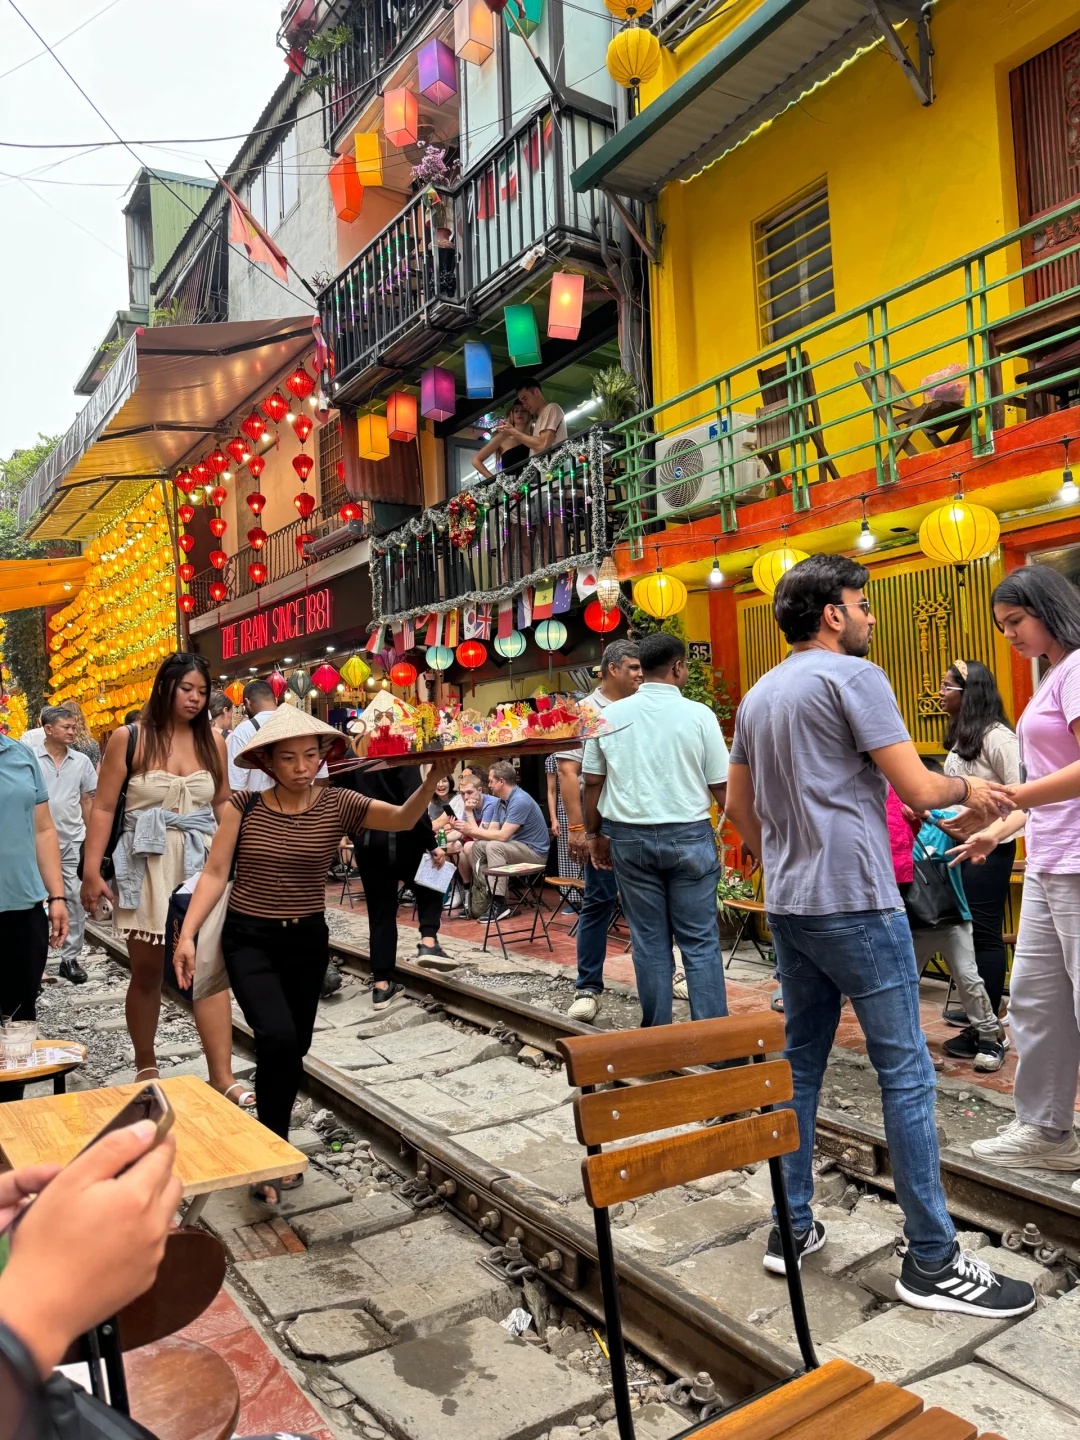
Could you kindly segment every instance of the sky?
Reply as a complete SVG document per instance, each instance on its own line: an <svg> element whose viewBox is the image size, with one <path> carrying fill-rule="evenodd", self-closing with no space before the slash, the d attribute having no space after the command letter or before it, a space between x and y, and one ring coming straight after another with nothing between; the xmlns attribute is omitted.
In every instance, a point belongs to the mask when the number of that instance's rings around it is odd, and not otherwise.
<svg viewBox="0 0 1080 1440"><path fill-rule="evenodd" d="M140 162L172 172L207 177L207 160L221 171L240 147L240 139L215 139L248 133L285 74L284 53L274 44L281 8L271 0L188 0L180 7L154 0L14 0L124 139L188 142L133 146L139 159L118 145L96 150L31 148L45 143L113 141L113 136L16 13L10 0L0 0L0 287L0 377L7 400L0 410L0 458L33 443L38 435L65 431L85 401L72 389L117 312L129 304L122 205Z"/></svg>

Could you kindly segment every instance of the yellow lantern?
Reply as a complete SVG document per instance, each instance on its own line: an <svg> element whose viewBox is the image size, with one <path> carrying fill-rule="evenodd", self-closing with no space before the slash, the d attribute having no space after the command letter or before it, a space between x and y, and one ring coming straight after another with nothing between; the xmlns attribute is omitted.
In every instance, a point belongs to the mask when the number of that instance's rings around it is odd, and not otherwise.
<svg viewBox="0 0 1080 1440"><path fill-rule="evenodd" d="M680 612L687 604L687 591L685 585L675 577L664 573L658 568L654 573L636 582L633 588L633 596L638 607L655 618L664 619Z"/></svg>
<svg viewBox="0 0 1080 1440"><path fill-rule="evenodd" d="M617 84L628 89L647 83L658 73L661 61L661 45L655 34L638 26L632 26L615 34L608 47L606 61L608 71Z"/></svg>
<svg viewBox="0 0 1080 1440"><path fill-rule="evenodd" d="M370 668L360 657L353 655L341 666L340 671L341 676L350 687L356 689L361 687L371 673Z"/></svg>
<svg viewBox="0 0 1080 1440"><path fill-rule="evenodd" d="M366 414L358 417L357 421L358 431L358 450L359 458L371 461L376 461L387 458L391 452L388 438L387 421L385 415Z"/></svg>
<svg viewBox="0 0 1080 1440"><path fill-rule="evenodd" d="M624 21L630 21L645 13L651 8L652 0L604 0L606 7L613 16Z"/></svg>
<svg viewBox="0 0 1080 1440"><path fill-rule="evenodd" d="M959 496L932 512L923 521L919 530L919 545L927 557L940 563L961 566L992 553L998 544L1000 528L996 514L986 507L970 503Z"/></svg>
<svg viewBox="0 0 1080 1440"><path fill-rule="evenodd" d="M772 595L784 574L809 556L804 552L784 545L757 558L752 569L752 577L755 584L765 594Z"/></svg>

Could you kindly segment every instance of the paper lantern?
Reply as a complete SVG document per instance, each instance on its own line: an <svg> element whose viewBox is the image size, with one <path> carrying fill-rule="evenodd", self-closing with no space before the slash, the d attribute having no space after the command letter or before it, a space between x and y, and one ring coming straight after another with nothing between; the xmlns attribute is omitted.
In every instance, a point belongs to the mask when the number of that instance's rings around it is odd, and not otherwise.
<svg viewBox="0 0 1080 1440"><path fill-rule="evenodd" d="M305 546L313 542L314 538L310 533L305 532L298 535L295 540L295 543L298 554L305 560L308 558L305 554Z"/></svg>
<svg viewBox="0 0 1080 1440"><path fill-rule="evenodd" d="M927 557L940 563L960 566L991 554L998 544L1000 529L997 515L986 507L968 502L958 497L932 512L923 521L919 530L919 545Z"/></svg>
<svg viewBox="0 0 1080 1440"><path fill-rule="evenodd" d="M212 487L208 494L208 498L213 506L220 509L227 499L227 492L221 485Z"/></svg>
<svg viewBox="0 0 1080 1440"><path fill-rule="evenodd" d="M399 149L416 142L418 131L418 102L416 94L404 87L384 91L383 127L387 141Z"/></svg>
<svg viewBox="0 0 1080 1440"><path fill-rule="evenodd" d="M227 529L227 522L219 516L215 516L209 520L209 528L214 538L219 539L224 535Z"/></svg>
<svg viewBox="0 0 1080 1440"><path fill-rule="evenodd" d="M190 472L184 471L175 477L175 484L185 495L189 495L197 483L195 478Z"/></svg>
<svg viewBox="0 0 1080 1440"><path fill-rule="evenodd" d="M211 565L218 569L223 569L228 560L228 555L223 550L215 549L209 553L209 558Z"/></svg>
<svg viewBox="0 0 1080 1440"><path fill-rule="evenodd" d="M541 358L540 344L535 313L530 303L504 306L504 318L508 350L514 367L539 365Z"/></svg>
<svg viewBox="0 0 1080 1440"><path fill-rule="evenodd" d="M585 607L583 617L587 626L595 632L603 634L610 633L616 629L620 621L620 616L617 608L605 611L599 600L594 599Z"/></svg>
<svg viewBox="0 0 1080 1440"><path fill-rule="evenodd" d="M246 502L253 515L257 517L261 515L266 503L266 497L260 493L256 491L246 497Z"/></svg>
<svg viewBox="0 0 1080 1440"><path fill-rule="evenodd" d="M351 688L358 689L364 684L371 672L370 667L359 656L353 655L341 666L341 677Z"/></svg>
<svg viewBox="0 0 1080 1440"><path fill-rule="evenodd" d="M597 573L596 588L596 599L605 613L613 610L618 603L621 591L617 568L611 555L604 557Z"/></svg>
<svg viewBox="0 0 1080 1440"><path fill-rule="evenodd" d="M178 566L178 573L180 580L184 583L190 583L195 573L195 566L190 562L185 561Z"/></svg>
<svg viewBox="0 0 1080 1440"><path fill-rule="evenodd" d="M195 544L195 537L190 534L183 534L178 537L177 543L180 549L187 553L191 551Z"/></svg>
<svg viewBox="0 0 1080 1440"><path fill-rule="evenodd" d="M422 416L438 421L447 420L454 415L456 408L455 378L452 372L442 367L434 366L423 372L421 378L421 401L420 408Z"/></svg>
<svg viewBox="0 0 1080 1440"><path fill-rule="evenodd" d="M416 667L407 662L399 662L390 669L390 678L393 684L401 688L408 688L415 682L417 675Z"/></svg>
<svg viewBox="0 0 1080 1440"><path fill-rule="evenodd" d="M328 178L335 211L338 219L346 223L353 223L361 213L364 187L358 175L355 157L349 153L338 157L329 167Z"/></svg>
<svg viewBox="0 0 1080 1440"><path fill-rule="evenodd" d="M339 508L339 518L346 524L362 519L363 513L362 505L358 502L352 500L348 500Z"/></svg>
<svg viewBox="0 0 1080 1440"><path fill-rule="evenodd" d="M438 672L446 671L454 660L454 651L448 647L440 645L428 646L425 653L425 662L429 669Z"/></svg>
<svg viewBox="0 0 1080 1440"><path fill-rule="evenodd" d="M299 699L303 700L312 688L312 680L307 670L301 667L293 671L287 678L288 687Z"/></svg>
<svg viewBox="0 0 1080 1440"><path fill-rule="evenodd" d="M606 7L612 15L621 20L631 20L645 13L651 8L652 0L604 0Z"/></svg>
<svg viewBox="0 0 1080 1440"><path fill-rule="evenodd" d="M200 486L204 486L212 480L212 473L207 465L202 460L191 467L191 474L196 485Z"/></svg>
<svg viewBox="0 0 1080 1440"><path fill-rule="evenodd" d="M752 568L752 578L759 590L768 595L772 595L781 578L798 563L808 558L806 552L783 545L777 549L768 552L758 557Z"/></svg>
<svg viewBox="0 0 1080 1440"><path fill-rule="evenodd" d="M455 56L450 47L437 38L432 38L420 48L417 55L419 93L436 105L441 105L457 93Z"/></svg>
<svg viewBox="0 0 1080 1440"><path fill-rule="evenodd" d="M268 571L266 566L262 561L256 560L249 563L247 568L249 577L256 585L262 585L266 580Z"/></svg>
<svg viewBox="0 0 1080 1440"><path fill-rule="evenodd" d="M221 602L227 597L228 591L227 585L222 580L211 581L208 587L210 598L216 602Z"/></svg>
<svg viewBox="0 0 1080 1440"><path fill-rule="evenodd" d="M495 42L494 27L494 16L483 0L459 0L454 9L454 49L458 58L470 64L481 65L493 54Z"/></svg>
<svg viewBox="0 0 1080 1440"><path fill-rule="evenodd" d="M272 689L275 699L280 703L288 687L285 676L279 671L274 671L268 678L268 682Z"/></svg>
<svg viewBox="0 0 1080 1440"><path fill-rule="evenodd" d="M289 403L279 391L275 391L268 397L262 401L262 409L274 423L279 423L290 408Z"/></svg>
<svg viewBox="0 0 1080 1440"><path fill-rule="evenodd" d="M181 504L177 510L177 516L182 524L187 525L193 520L196 512L194 507L189 504Z"/></svg>
<svg viewBox="0 0 1080 1440"><path fill-rule="evenodd" d="M522 35L527 39L532 36L542 21L544 0L509 0L503 11L504 20L511 34Z"/></svg>
<svg viewBox="0 0 1080 1440"><path fill-rule="evenodd" d="M212 473L220 475L229 468L229 458L221 449L215 448L205 459L205 464Z"/></svg>
<svg viewBox="0 0 1080 1440"><path fill-rule="evenodd" d="M511 661L521 655L526 647L526 638L519 632L514 630L504 637L498 637L493 641L495 651L502 657Z"/></svg>
<svg viewBox="0 0 1080 1440"><path fill-rule="evenodd" d="M487 658L487 649L481 642L474 640L463 641L457 648L456 657L459 663L466 668L473 669L483 665Z"/></svg>
<svg viewBox="0 0 1080 1440"><path fill-rule="evenodd" d="M285 380L285 386L297 399L302 400L308 397L313 391L315 387L315 381L307 371L302 364L298 364L294 370Z"/></svg>
<svg viewBox="0 0 1080 1440"><path fill-rule="evenodd" d="M315 508L315 501L314 496L305 491L297 493L294 497L294 505L301 519L305 520L309 518Z"/></svg>
<svg viewBox="0 0 1080 1440"><path fill-rule="evenodd" d="M659 39L652 31L635 26L617 32L609 44L606 57L606 64L609 73L616 83L625 88L637 87L650 81L659 71L661 60L661 47Z"/></svg>
<svg viewBox="0 0 1080 1440"><path fill-rule="evenodd" d="M381 140L378 132L357 132L354 138L355 159L358 177L363 185L378 187L383 185Z"/></svg>
<svg viewBox="0 0 1080 1440"><path fill-rule="evenodd" d="M372 461L380 461L387 458L390 453L387 418L383 415L369 414L357 416L358 454L361 459Z"/></svg>
<svg viewBox="0 0 1080 1440"><path fill-rule="evenodd" d="M293 424L294 432L301 444L305 444L314 429L314 420L306 412L300 412L295 417Z"/></svg>
<svg viewBox="0 0 1080 1440"><path fill-rule="evenodd" d="M189 614L193 611L195 602L194 596L189 593L179 595L177 603L180 609L184 614Z"/></svg>
<svg viewBox="0 0 1080 1440"><path fill-rule="evenodd" d="M638 607L654 617L662 619L680 612L687 604L687 589L680 580L657 569L654 573L636 582L633 588L634 600Z"/></svg>
<svg viewBox="0 0 1080 1440"><path fill-rule="evenodd" d="M292 462L292 466L302 483L306 482L314 466L314 462L313 458L305 453L301 453L293 457Z"/></svg>
<svg viewBox="0 0 1080 1440"><path fill-rule="evenodd" d="M243 434L249 439L252 444L257 444L267 432L265 424L257 411L253 411L242 423L240 427Z"/></svg>
<svg viewBox="0 0 1080 1440"><path fill-rule="evenodd" d="M312 685L324 694L328 694L335 689L342 679L339 673L329 662L323 662L314 672L311 677Z"/></svg>
<svg viewBox="0 0 1080 1440"><path fill-rule="evenodd" d="M250 447L246 440L239 437L233 437L225 446L226 451L237 466L242 464L250 452Z"/></svg>
<svg viewBox="0 0 1080 1440"><path fill-rule="evenodd" d="M267 543L268 537L267 532L260 526L255 526L247 531L247 543L254 549L258 551L263 549Z"/></svg>
<svg viewBox="0 0 1080 1440"><path fill-rule="evenodd" d="M539 622L534 629L534 639L539 647L547 651L553 651L561 649L565 645L567 638L567 631L565 626L560 620L548 619Z"/></svg>
<svg viewBox="0 0 1080 1440"><path fill-rule="evenodd" d="M464 361L467 397L487 400L494 397L494 389L493 365L490 347L486 343L476 342L465 342L464 347Z"/></svg>
<svg viewBox="0 0 1080 1440"><path fill-rule="evenodd" d="M224 687L224 693L232 702L235 707L242 703L244 695L244 683L238 680L234 680Z"/></svg>
<svg viewBox="0 0 1080 1440"><path fill-rule="evenodd" d="M547 332L549 338L573 341L578 339L581 327L584 296L584 275L565 272L557 272L553 275L550 293Z"/></svg>
<svg viewBox="0 0 1080 1440"><path fill-rule="evenodd" d="M406 443L416 438L418 431L418 406L417 397L405 391L395 391L388 397L387 404L386 421L387 439Z"/></svg>
<svg viewBox="0 0 1080 1440"><path fill-rule="evenodd" d="M266 463L264 456L251 455L247 462L247 468L250 475L257 480L264 471Z"/></svg>

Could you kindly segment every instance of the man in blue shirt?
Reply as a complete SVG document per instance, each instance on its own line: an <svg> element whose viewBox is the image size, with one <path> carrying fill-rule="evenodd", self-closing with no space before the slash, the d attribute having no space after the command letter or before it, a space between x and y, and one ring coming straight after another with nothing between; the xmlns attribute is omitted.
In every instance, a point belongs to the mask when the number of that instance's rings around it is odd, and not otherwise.
<svg viewBox="0 0 1080 1440"><path fill-rule="evenodd" d="M472 840L471 862L476 879L474 898L478 889L487 889L486 870L509 864L546 862L550 843L549 829L539 805L520 788L515 767L509 761L498 761L489 769L489 788L497 803L494 815L485 827L463 820L448 820L447 824L465 839ZM491 906L494 919L506 911L507 876L497 878Z"/></svg>

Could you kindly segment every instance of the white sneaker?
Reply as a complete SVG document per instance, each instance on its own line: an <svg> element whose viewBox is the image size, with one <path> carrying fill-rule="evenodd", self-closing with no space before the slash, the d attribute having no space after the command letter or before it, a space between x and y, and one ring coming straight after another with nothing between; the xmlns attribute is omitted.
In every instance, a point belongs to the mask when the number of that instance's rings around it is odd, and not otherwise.
<svg viewBox="0 0 1080 1440"><path fill-rule="evenodd" d="M1006 1168L1025 1169L1080 1170L1080 1148L1075 1133L1071 1133L1065 1140L1058 1142L1047 1140L1039 1128L1015 1119L1009 1125L999 1128L998 1137L974 1141L970 1147L973 1155Z"/></svg>
<svg viewBox="0 0 1080 1440"><path fill-rule="evenodd" d="M568 1012L568 1018L586 1023L592 1023L599 1012L602 1004L602 996L589 993L583 993L576 998L569 1008Z"/></svg>
<svg viewBox="0 0 1080 1440"><path fill-rule="evenodd" d="M684 971L680 970L675 970L673 980L673 995L677 998L689 1000L689 991Z"/></svg>

